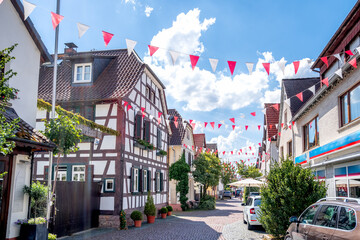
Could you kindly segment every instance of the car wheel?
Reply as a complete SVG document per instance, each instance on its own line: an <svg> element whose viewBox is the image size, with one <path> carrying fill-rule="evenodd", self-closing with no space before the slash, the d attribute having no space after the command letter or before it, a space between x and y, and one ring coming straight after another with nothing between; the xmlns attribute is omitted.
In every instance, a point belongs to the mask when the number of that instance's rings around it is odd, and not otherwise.
<svg viewBox="0 0 360 240"><path fill-rule="evenodd" d="M246 224L247 222L245 220L245 214L243 214L243 223Z"/></svg>
<svg viewBox="0 0 360 240"><path fill-rule="evenodd" d="M285 236L284 240L292 240L292 238L289 234Z"/></svg>
<svg viewBox="0 0 360 240"><path fill-rule="evenodd" d="M255 227L251 225L250 224L250 223L251 222L247 221L247 229L249 230L251 230Z"/></svg>

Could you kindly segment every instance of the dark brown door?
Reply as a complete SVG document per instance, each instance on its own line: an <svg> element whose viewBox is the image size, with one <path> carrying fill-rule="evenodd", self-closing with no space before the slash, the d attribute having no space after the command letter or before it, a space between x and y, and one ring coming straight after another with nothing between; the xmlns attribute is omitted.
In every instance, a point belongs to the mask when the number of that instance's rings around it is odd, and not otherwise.
<svg viewBox="0 0 360 240"><path fill-rule="evenodd" d="M0 240L1 240L5 239L6 229L7 219L9 207L10 184L11 174L11 168L10 164L12 157L13 156L1 156L0 154Z"/></svg>

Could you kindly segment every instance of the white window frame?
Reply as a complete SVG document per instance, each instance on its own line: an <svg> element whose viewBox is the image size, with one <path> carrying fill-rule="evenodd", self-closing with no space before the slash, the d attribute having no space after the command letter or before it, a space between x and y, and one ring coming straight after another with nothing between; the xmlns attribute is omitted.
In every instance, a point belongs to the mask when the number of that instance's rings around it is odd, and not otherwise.
<svg viewBox="0 0 360 240"><path fill-rule="evenodd" d="M105 188L104 188L106 192L113 192L114 190L114 179L105 179ZM111 189L107 187L108 182L112 182L112 188Z"/></svg>
<svg viewBox="0 0 360 240"><path fill-rule="evenodd" d="M57 181L62 181L64 180L62 180L61 176L65 175L65 180L63 181L66 181L67 181L67 166L63 165L59 165L58 167L60 168L61 167L66 167L66 168L65 172L64 170L60 170L59 168L57 176ZM57 167L56 165L54 168L54 173L56 173Z"/></svg>
<svg viewBox="0 0 360 240"><path fill-rule="evenodd" d="M133 177L134 177L133 185L134 183L133 188L133 192L139 192L138 186L139 188L139 181L138 183L139 179L139 170L138 168L134 168L134 173Z"/></svg>
<svg viewBox="0 0 360 240"><path fill-rule="evenodd" d="M148 170L143 170L143 192L147 192L148 190Z"/></svg>
<svg viewBox="0 0 360 240"><path fill-rule="evenodd" d="M84 165L73 165L72 168L72 181L75 181L74 178L75 175L78 175L78 178L79 180L76 181L81 181L80 178L81 174L84 174L84 180L85 182L86 173L85 175L86 170L86 166ZM75 171L74 168L77 167L84 167L84 171Z"/></svg>
<svg viewBox="0 0 360 240"><path fill-rule="evenodd" d="M91 82L92 76L92 63L80 63L78 64L74 64L74 81L72 82L77 83L87 83ZM90 66L90 79L88 80L84 80L85 71L85 67L88 66ZM77 80L77 67L80 67L81 66L83 67L82 76L82 80Z"/></svg>

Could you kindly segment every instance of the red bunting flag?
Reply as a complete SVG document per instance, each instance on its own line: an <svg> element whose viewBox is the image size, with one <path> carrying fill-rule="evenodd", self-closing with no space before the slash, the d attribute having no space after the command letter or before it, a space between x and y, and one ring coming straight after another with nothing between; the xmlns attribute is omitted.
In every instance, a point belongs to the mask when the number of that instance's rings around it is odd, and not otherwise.
<svg viewBox="0 0 360 240"><path fill-rule="evenodd" d="M145 118L146 114L145 112L142 112L142 118Z"/></svg>
<svg viewBox="0 0 360 240"><path fill-rule="evenodd" d="M292 123L293 127L295 125L295 121L293 121Z"/></svg>
<svg viewBox="0 0 360 240"><path fill-rule="evenodd" d="M225 155L225 151L223 151L223 155Z"/></svg>
<svg viewBox="0 0 360 240"><path fill-rule="evenodd" d="M143 107L141 107L141 111L144 112L145 112L145 108Z"/></svg>
<svg viewBox="0 0 360 240"><path fill-rule="evenodd" d="M236 61L227 61L228 63L229 68L231 73L232 76L236 65Z"/></svg>
<svg viewBox="0 0 360 240"><path fill-rule="evenodd" d="M51 12L52 26L53 24L54 31L58 25L63 19L64 17L60 15L53 12Z"/></svg>
<svg viewBox="0 0 360 240"><path fill-rule="evenodd" d="M233 151L231 151L231 155L233 155Z"/></svg>
<svg viewBox="0 0 360 240"><path fill-rule="evenodd" d="M278 132L278 135L281 136L281 132Z"/></svg>
<svg viewBox="0 0 360 240"><path fill-rule="evenodd" d="M124 106L125 108L128 104L128 102L124 101Z"/></svg>
<svg viewBox="0 0 360 240"><path fill-rule="evenodd" d="M301 92L295 95L299 98L299 100L303 102L303 93Z"/></svg>
<svg viewBox="0 0 360 240"><path fill-rule="evenodd" d="M328 79L329 78L325 78L320 81L328 87L329 86Z"/></svg>
<svg viewBox="0 0 360 240"><path fill-rule="evenodd" d="M204 122L204 125L205 129L208 123L206 122Z"/></svg>
<svg viewBox="0 0 360 240"><path fill-rule="evenodd" d="M194 146L192 144L192 150L194 150Z"/></svg>
<svg viewBox="0 0 360 240"><path fill-rule="evenodd" d="M300 61L294 61L293 63L295 71L295 74L297 74L300 63Z"/></svg>
<svg viewBox="0 0 360 240"><path fill-rule="evenodd" d="M215 122L210 122L210 124L214 130Z"/></svg>
<svg viewBox="0 0 360 240"><path fill-rule="evenodd" d="M347 50L346 52L345 50L345 53L351 56L354 55L351 50Z"/></svg>
<svg viewBox="0 0 360 240"><path fill-rule="evenodd" d="M129 103L127 106L127 110L129 111L132 107Z"/></svg>
<svg viewBox="0 0 360 240"><path fill-rule="evenodd" d="M106 48L107 46L114 35L114 34L109 33L104 31L102 31L104 41L105 45Z"/></svg>
<svg viewBox="0 0 360 240"><path fill-rule="evenodd" d="M271 138L268 138L269 143L271 140Z"/></svg>
<svg viewBox="0 0 360 240"><path fill-rule="evenodd" d="M289 129L291 130L291 125L289 125Z"/></svg>
<svg viewBox="0 0 360 240"><path fill-rule="evenodd" d="M220 128L222 125L223 124L218 124L218 128Z"/></svg>
<svg viewBox="0 0 360 240"><path fill-rule="evenodd" d="M192 69L193 71L199 59L199 56L193 55L189 55L190 56L191 66L192 64Z"/></svg>
<svg viewBox="0 0 360 240"><path fill-rule="evenodd" d="M258 130L262 129L261 128L261 125L258 125Z"/></svg>
<svg viewBox="0 0 360 240"><path fill-rule="evenodd" d="M162 115L162 113L160 112L158 112L158 117L159 119Z"/></svg>
<svg viewBox="0 0 360 240"><path fill-rule="evenodd" d="M259 144L260 147L261 145L261 143L257 143Z"/></svg>
<svg viewBox="0 0 360 240"><path fill-rule="evenodd" d="M348 63L350 64L355 68L357 68L357 65L356 58L351 59Z"/></svg>
<svg viewBox="0 0 360 240"><path fill-rule="evenodd" d="M159 48L159 47L148 45L150 53L150 56L154 56L153 55Z"/></svg>
<svg viewBox="0 0 360 240"><path fill-rule="evenodd" d="M249 147L250 151L252 149L250 145Z"/></svg>
<svg viewBox="0 0 360 240"><path fill-rule="evenodd" d="M270 131L272 129L273 125L269 125Z"/></svg>
<svg viewBox="0 0 360 240"><path fill-rule="evenodd" d="M281 104L275 104L271 106L276 109L278 112L279 110L279 105Z"/></svg>
<svg viewBox="0 0 360 240"><path fill-rule="evenodd" d="M284 123L281 123L281 127L283 128L284 127Z"/></svg>
<svg viewBox="0 0 360 240"><path fill-rule="evenodd" d="M178 118L178 116L174 116L174 121L177 122Z"/></svg>
<svg viewBox="0 0 360 240"><path fill-rule="evenodd" d="M236 125L232 125L233 130L235 130Z"/></svg>
<svg viewBox="0 0 360 240"><path fill-rule="evenodd" d="M251 115L255 117L256 116L256 112L249 113L251 114Z"/></svg>
<svg viewBox="0 0 360 240"><path fill-rule="evenodd" d="M262 63L263 66L268 74L269 76L270 70L270 63Z"/></svg>
<svg viewBox="0 0 360 240"><path fill-rule="evenodd" d="M229 120L235 124L235 118L230 118Z"/></svg>
<svg viewBox="0 0 360 240"><path fill-rule="evenodd" d="M189 120L189 123L192 124L193 120Z"/></svg>
<svg viewBox="0 0 360 240"><path fill-rule="evenodd" d="M160 112L158 112L158 123L160 124L161 123L161 119L162 113Z"/></svg>
<svg viewBox="0 0 360 240"><path fill-rule="evenodd" d="M191 123L192 128L195 129L196 123Z"/></svg>
<svg viewBox="0 0 360 240"><path fill-rule="evenodd" d="M245 130L249 129L248 128L248 125L245 125Z"/></svg>
<svg viewBox="0 0 360 240"><path fill-rule="evenodd" d="M177 116L174 116L174 123L176 128L178 128L178 120L177 122L178 118Z"/></svg>
<svg viewBox="0 0 360 240"><path fill-rule="evenodd" d="M240 149L241 154L242 153L242 149Z"/></svg>
<svg viewBox="0 0 360 240"><path fill-rule="evenodd" d="M321 59L326 65L328 68L328 61L327 57L321 57Z"/></svg>

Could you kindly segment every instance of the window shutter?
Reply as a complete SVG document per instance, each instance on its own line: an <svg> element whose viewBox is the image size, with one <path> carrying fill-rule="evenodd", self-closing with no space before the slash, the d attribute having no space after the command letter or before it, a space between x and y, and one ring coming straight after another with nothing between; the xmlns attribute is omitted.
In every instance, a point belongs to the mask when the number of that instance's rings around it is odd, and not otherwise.
<svg viewBox="0 0 360 240"><path fill-rule="evenodd" d="M138 139L141 138L141 128L142 116L138 115L136 115L135 118L134 134L134 137Z"/></svg>
<svg viewBox="0 0 360 240"><path fill-rule="evenodd" d="M138 181L139 187L138 185L139 192L143 192L143 171L145 170L139 169L138 172L139 173L138 176Z"/></svg>
<svg viewBox="0 0 360 240"><path fill-rule="evenodd" d="M151 177L152 179L151 171L148 170L147 172L148 172L147 178L148 184L148 191L152 191L151 190L152 185L151 187L152 183L151 179L152 181Z"/></svg>
<svg viewBox="0 0 360 240"><path fill-rule="evenodd" d="M148 142L150 142L150 122L148 121L144 121L144 140Z"/></svg>
<svg viewBox="0 0 360 240"><path fill-rule="evenodd" d="M158 188L157 187L158 180L157 182L158 176L157 172L155 172L155 191L156 193Z"/></svg>
<svg viewBox="0 0 360 240"><path fill-rule="evenodd" d="M163 173L160 173L160 190L162 193L163 189Z"/></svg>
<svg viewBox="0 0 360 240"><path fill-rule="evenodd" d="M160 129L158 127L157 132L157 148L160 149L161 149L162 137L162 133Z"/></svg>
<svg viewBox="0 0 360 240"><path fill-rule="evenodd" d="M134 183L134 169L132 166L130 173L130 192L133 192L134 190L134 185L133 187Z"/></svg>
<svg viewBox="0 0 360 240"><path fill-rule="evenodd" d="M49 167L47 166L45 166L44 169L44 180L48 180Z"/></svg>

